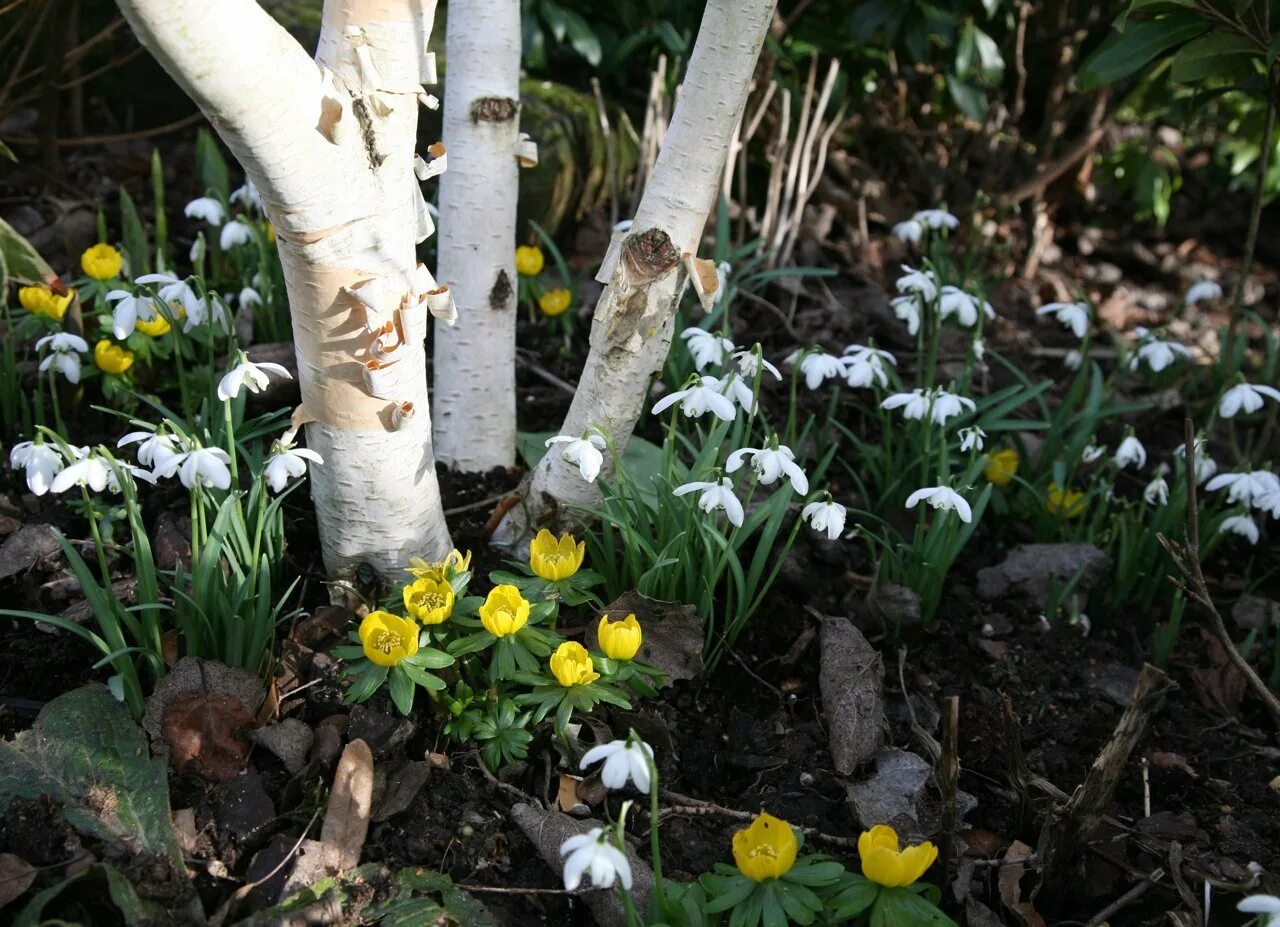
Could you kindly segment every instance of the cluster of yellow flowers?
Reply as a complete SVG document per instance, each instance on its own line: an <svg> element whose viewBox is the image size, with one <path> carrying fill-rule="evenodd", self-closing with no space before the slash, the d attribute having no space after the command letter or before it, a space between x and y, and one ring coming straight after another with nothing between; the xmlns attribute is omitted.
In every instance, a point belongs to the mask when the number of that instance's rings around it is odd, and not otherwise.
<svg viewBox="0 0 1280 927"><path fill-rule="evenodd" d="M56 321L62 320L75 295L75 290L66 290L58 294L46 286L29 286L20 288L18 293L20 306L33 314L46 316Z"/></svg>
<svg viewBox="0 0 1280 927"><path fill-rule="evenodd" d="M1055 482L1048 486L1045 506L1048 513L1063 518L1070 519L1080 517L1085 512L1084 493L1066 488L1061 488ZM1007 448L985 455L984 477L991 483L1001 486L1009 484L1017 473L1019 465L1019 456L1016 450Z"/></svg>

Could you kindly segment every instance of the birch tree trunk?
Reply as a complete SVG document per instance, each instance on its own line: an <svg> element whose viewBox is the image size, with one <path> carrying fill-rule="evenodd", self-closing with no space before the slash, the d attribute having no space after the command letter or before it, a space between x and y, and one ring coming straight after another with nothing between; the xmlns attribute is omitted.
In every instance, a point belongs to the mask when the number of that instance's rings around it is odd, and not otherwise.
<svg viewBox="0 0 1280 927"><path fill-rule="evenodd" d="M434 327L434 411L436 451L441 462L463 471L475 472L514 465L516 433L515 353L517 286L514 258L518 189L516 147L518 138L519 80L521 55L520 0L450 0L446 28L447 69L444 104L444 139L453 165L442 178L439 202L441 235L437 276L450 286L460 311L455 327Z"/></svg>
<svg viewBox="0 0 1280 927"><path fill-rule="evenodd" d="M607 285L595 308L589 355L560 434L579 437L591 428L609 437L621 455L633 433L653 377L661 371L670 345L675 311L688 278L689 256L694 255L719 188L728 149L747 97L758 56L778 0L709 0L669 129L628 234L612 243L598 278ZM586 519L575 506L598 506L601 493L552 447L522 489L520 504L510 508L492 537L495 545L516 546L538 527L575 528Z"/></svg>
<svg viewBox="0 0 1280 927"><path fill-rule="evenodd" d="M414 245L432 232L416 173L415 137L421 84L434 76L426 45L434 20L436 0L326 0L316 60L252 0L119 0L119 6L142 42L199 106L257 186L275 230L290 302L302 398L294 423L307 422L307 444L325 459L310 474L326 568L341 577L365 562L387 576L399 574L410 556L441 557L450 547L435 474L425 374L426 313L435 283L416 263Z"/></svg>

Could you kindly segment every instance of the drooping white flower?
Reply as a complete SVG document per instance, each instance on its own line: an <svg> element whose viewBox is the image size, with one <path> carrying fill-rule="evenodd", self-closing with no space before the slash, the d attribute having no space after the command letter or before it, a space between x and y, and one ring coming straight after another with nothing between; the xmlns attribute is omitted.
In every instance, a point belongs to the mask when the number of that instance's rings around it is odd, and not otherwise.
<svg viewBox="0 0 1280 927"><path fill-rule="evenodd" d="M1267 397L1280 403L1280 391L1270 386L1240 383L1225 391L1219 403L1219 413L1225 418L1231 418L1242 411L1248 415L1261 410Z"/></svg>
<svg viewBox="0 0 1280 927"><path fill-rule="evenodd" d="M180 453L181 449L177 438L162 431L136 431L124 435L117 443L117 448L122 448L130 444L138 443L137 461L144 466L159 469L166 461Z"/></svg>
<svg viewBox="0 0 1280 927"><path fill-rule="evenodd" d="M891 231L893 235L906 244L919 244L924 234L924 225L919 221L913 218L894 224Z"/></svg>
<svg viewBox="0 0 1280 927"><path fill-rule="evenodd" d="M1222 473L1210 479L1206 486L1206 491L1217 491L1223 488L1228 488L1228 503L1233 504L1241 504L1251 507L1255 506L1257 501L1272 492L1280 492L1280 477L1269 471L1258 470L1254 471Z"/></svg>
<svg viewBox="0 0 1280 927"><path fill-rule="evenodd" d="M1071 349L1063 356L1063 363L1066 368L1073 371L1079 370L1083 363L1084 359L1084 355L1078 349Z"/></svg>
<svg viewBox="0 0 1280 927"><path fill-rule="evenodd" d="M54 477L49 488L52 493L60 493L76 486L86 486L96 492L100 492L106 489L111 478L111 469L106 460L87 448L72 448L78 459L64 467Z"/></svg>
<svg viewBox="0 0 1280 927"><path fill-rule="evenodd" d="M721 380L708 376L702 376L698 383L685 389L672 392L658 401L652 408L652 414L659 414L678 402L685 415L692 418L699 417L709 411L722 420L731 422L736 416L735 404L721 392Z"/></svg>
<svg viewBox="0 0 1280 927"><path fill-rule="evenodd" d="M215 198L205 196L192 200L185 206L184 213L186 217L200 220L212 225L222 225L225 220L225 211L220 201Z"/></svg>
<svg viewBox="0 0 1280 927"><path fill-rule="evenodd" d="M918 333L921 321L919 299L914 295L905 295L892 298L891 303L895 316L906 324L909 334L913 336Z"/></svg>
<svg viewBox="0 0 1280 927"><path fill-rule="evenodd" d="M199 297L188 281L170 274L154 273L141 276L134 281L138 284L159 284L157 295L167 304L177 304L188 316L186 330L190 330L193 317L200 320L193 324L201 324L206 314L205 300Z"/></svg>
<svg viewBox="0 0 1280 927"><path fill-rule="evenodd" d="M942 287L939 303L939 317L944 320L954 315L961 326L970 328L977 323L981 311L989 320L995 317L994 309L990 304L952 285Z"/></svg>
<svg viewBox="0 0 1280 927"><path fill-rule="evenodd" d="M217 329L224 332L229 330L229 319L226 305L215 293L211 293L208 300L199 299L193 310L188 310L187 318L184 327L184 332L188 332L207 323L211 324Z"/></svg>
<svg viewBox="0 0 1280 927"><path fill-rule="evenodd" d="M617 880L628 892L632 887L632 874L629 862L624 854L613 845L608 834L602 828L596 827L585 833L570 837L560 846L560 855L565 858L563 876L566 890L574 891L581 885L583 874L589 874L594 888L610 888Z"/></svg>
<svg viewBox="0 0 1280 927"><path fill-rule="evenodd" d="M945 229L953 230L958 227L959 221L957 217L945 210L931 208L916 212L912 219L934 230Z"/></svg>
<svg viewBox="0 0 1280 927"><path fill-rule="evenodd" d="M732 269L732 265L727 261L720 261L716 268L717 282L717 288L713 296L713 305L717 305L724 299L727 292L728 279Z"/></svg>
<svg viewBox="0 0 1280 927"><path fill-rule="evenodd" d="M294 448L291 443L276 441L273 453L265 463L263 473L266 480L272 491L277 493L281 492L292 478L299 478L306 473L308 460L316 464L323 464L323 458L316 452L307 448Z"/></svg>
<svg viewBox="0 0 1280 927"><path fill-rule="evenodd" d="M884 360L896 366L896 358L888 351L855 344L847 346L842 359L845 365L845 375L847 384L852 388L870 388L874 383L885 388L888 384L888 376L884 364Z"/></svg>
<svg viewBox="0 0 1280 927"><path fill-rule="evenodd" d="M742 378L753 381L763 370L773 375L776 380L782 380L782 375L775 365L764 359L759 345L751 349L737 351L731 355L731 359L736 365L739 373Z"/></svg>
<svg viewBox="0 0 1280 927"><path fill-rule="evenodd" d="M579 437L561 435L550 438L544 444L549 448L552 444L561 443L566 445L561 451L562 459L571 464L577 465L581 476L587 483L593 483L600 471L603 463L603 451L607 445L603 437L594 433L587 433Z"/></svg>
<svg viewBox="0 0 1280 927"><path fill-rule="evenodd" d="M1223 289L1217 282L1206 280L1201 280L1192 285L1185 294L1184 301L1187 306L1191 306L1199 302L1207 300L1218 299L1223 296Z"/></svg>
<svg viewBox="0 0 1280 927"><path fill-rule="evenodd" d="M1106 454L1106 445L1087 444L1081 454L1081 461L1086 464L1092 464Z"/></svg>
<svg viewBox="0 0 1280 927"><path fill-rule="evenodd" d="M88 345L81 337L67 332L59 332L39 339L36 343L37 350L42 351L47 348L49 352L40 362L39 369L42 373L53 367L73 384L79 383L81 370L80 354L88 353Z"/></svg>
<svg viewBox="0 0 1280 927"><path fill-rule="evenodd" d="M973 450L982 451L986 434L979 426L972 426L967 428L961 429L958 433L961 439L960 450L963 454Z"/></svg>
<svg viewBox="0 0 1280 927"><path fill-rule="evenodd" d="M1154 479L1144 488L1143 495L1144 499L1148 504L1162 506L1168 504L1169 487L1163 476L1159 476Z"/></svg>
<svg viewBox="0 0 1280 927"><path fill-rule="evenodd" d="M157 466L155 470L156 476L167 478L177 474L181 483L189 489L199 487L214 487L224 490L229 489L231 481L229 468L230 458L227 452L219 448L196 448L173 456Z"/></svg>
<svg viewBox="0 0 1280 927"><path fill-rule="evenodd" d="M24 470L29 490L36 496L41 496L49 492L53 478L63 469L65 462L55 447L42 443L27 441L13 445L10 452L10 464L11 468Z"/></svg>
<svg viewBox="0 0 1280 927"><path fill-rule="evenodd" d="M238 202L246 206L251 206L259 210L263 209L259 192L252 180L246 179L245 183L230 194L230 202Z"/></svg>
<svg viewBox="0 0 1280 927"><path fill-rule="evenodd" d="M683 329L681 336L694 361L695 367L699 371L712 364L721 364L737 348L731 340L719 334L695 327Z"/></svg>
<svg viewBox="0 0 1280 927"><path fill-rule="evenodd" d="M581 761L580 768L584 770L597 762L604 761L600 776L601 783L608 789L622 789L630 778L640 792L648 794L651 784L651 780L648 762L654 755L650 746L636 736L620 739L596 746L586 752Z"/></svg>
<svg viewBox="0 0 1280 927"><path fill-rule="evenodd" d="M1139 338L1140 342L1128 364L1130 370L1136 371L1144 360L1153 372L1160 373L1174 363L1179 357L1186 358L1191 356L1188 348L1180 343L1162 338L1142 327L1137 327L1135 331Z"/></svg>
<svg viewBox="0 0 1280 927"><path fill-rule="evenodd" d="M923 420L928 416L931 396L929 392L920 388L916 388L909 392L897 393L889 396L880 403L881 408L890 411L901 407L904 418L910 420Z"/></svg>
<svg viewBox="0 0 1280 927"><path fill-rule="evenodd" d="M1260 535L1259 528L1252 518L1245 515L1235 515L1224 519L1219 528L1219 533L1234 534L1247 539L1253 546L1258 543Z"/></svg>
<svg viewBox="0 0 1280 927"><path fill-rule="evenodd" d="M731 453L726 460L725 472L733 473L740 469L748 455L751 459L751 465L760 484L769 485L776 481L780 475L785 474L798 494L802 496L807 495L809 486L808 479L802 469L794 463L795 457L790 448L784 445L776 448L742 448Z"/></svg>
<svg viewBox="0 0 1280 927"><path fill-rule="evenodd" d="M1259 496L1254 501L1254 507L1258 510L1270 514L1272 518L1280 519L1280 488L1265 492Z"/></svg>
<svg viewBox="0 0 1280 927"><path fill-rule="evenodd" d="M919 502L924 501L935 509L943 511L955 510L963 522L968 523L972 521L972 511L970 505L960 494L949 487L943 486L935 486L922 488L914 492L908 497L905 507L909 509L914 508Z"/></svg>
<svg viewBox="0 0 1280 927"><path fill-rule="evenodd" d="M843 533L847 512L844 506L829 499L809 503L802 509L801 517L816 531L825 532L829 540L836 540Z"/></svg>
<svg viewBox="0 0 1280 927"><path fill-rule="evenodd" d="M228 222L222 227L219 238L220 248L224 251L228 251L236 247L253 242L253 231L246 223L237 218Z"/></svg>
<svg viewBox="0 0 1280 927"><path fill-rule="evenodd" d="M243 308L249 308L262 305L263 301L262 297L258 291L254 287L246 286L239 291L238 298L239 305Z"/></svg>
<svg viewBox="0 0 1280 927"><path fill-rule="evenodd" d="M195 265L202 261L206 250L206 241L203 233L198 233L193 241L189 251L189 259L192 264Z"/></svg>
<svg viewBox="0 0 1280 927"><path fill-rule="evenodd" d="M217 390L218 398L226 402L235 398L243 387L256 394L262 392L268 384L270 373L286 379L293 379L286 367L279 364L269 362L255 363L245 359L221 378Z"/></svg>
<svg viewBox="0 0 1280 927"><path fill-rule="evenodd" d="M1202 484L1213 476L1217 471L1218 467L1215 461L1209 457L1206 448L1207 441L1197 438L1194 444L1194 462L1195 476L1197 484ZM1178 446L1174 453L1175 460L1181 463L1185 463L1185 443Z"/></svg>
<svg viewBox="0 0 1280 927"><path fill-rule="evenodd" d="M1134 434L1128 434L1121 442L1114 455L1113 459L1118 469L1122 470L1132 466L1139 469L1145 466L1147 458L1146 450Z"/></svg>
<svg viewBox="0 0 1280 927"><path fill-rule="evenodd" d="M151 322L157 318L157 310L154 302L149 295L136 295L128 291L117 289L106 293L105 300L116 303L113 309L113 333L116 339L123 341L133 332L138 321Z"/></svg>
<svg viewBox="0 0 1280 927"><path fill-rule="evenodd" d="M817 390L825 380L845 376L845 368L842 359L820 350L812 350L791 355L790 362L794 364L798 362L799 368L804 377L806 385L810 390Z"/></svg>
<svg viewBox="0 0 1280 927"><path fill-rule="evenodd" d="M907 265L900 265L904 275L896 280L896 287L901 294L916 294L925 302L930 302L938 295L938 283L932 271L927 269L923 270L916 270Z"/></svg>
<svg viewBox="0 0 1280 927"><path fill-rule="evenodd" d="M736 404L752 415L758 410L758 402L753 387L753 382L735 372L731 371L721 378L706 378L715 381L718 391L733 400Z"/></svg>
<svg viewBox="0 0 1280 927"><path fill-rule="evenodd" d="M1061 325L1071 330L1077 338L1083 338L1088 331L1090 320L1090 313L1088 304L1082 301L1075 302L1054 302L1046 304L1036 310L1037 316L1052 313Z"/></svg>
<svg viewBox="0 0 1280 927"><path fill-rule="evenodd" d="M940 389L935 391L933 400L932 419L935 424L944 425L949 418L966 414L967 411L974 411L976 407L974 400Z"/></svg>
<svg viewBox="0 0 1280 927"><path fill-rule="evenodd" d="M696 481L684 484L672 490L675 496L681 496L699 490L701 494L697 504L702 511L709 513L722 508L732 524L738 527L742 525L744 518L744 510L741 502L734 493L732 480L724 476L719 482Z"/></svg>

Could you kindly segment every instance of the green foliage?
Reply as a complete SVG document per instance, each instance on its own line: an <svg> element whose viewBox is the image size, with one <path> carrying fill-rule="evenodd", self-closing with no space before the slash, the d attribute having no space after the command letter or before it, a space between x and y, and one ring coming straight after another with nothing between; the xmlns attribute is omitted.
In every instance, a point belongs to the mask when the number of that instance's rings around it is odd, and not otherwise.
<svg viewBox="0 0 1280 927"><path fill-rule="evenodd" d="M23 285L45 284L56 276L51 268L25 238L21 235L6 221L0 218L0 298L7 298L8 283L13 282Z"/></svg>

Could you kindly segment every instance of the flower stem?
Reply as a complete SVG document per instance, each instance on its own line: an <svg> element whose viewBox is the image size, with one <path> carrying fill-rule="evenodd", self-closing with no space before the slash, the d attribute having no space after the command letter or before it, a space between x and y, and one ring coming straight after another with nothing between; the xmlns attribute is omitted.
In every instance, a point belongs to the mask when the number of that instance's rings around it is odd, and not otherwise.
<svg viewBox="0 0 1280 927"><path fill-rule="evenodd" d="M654 758L645 751L650 780L649 796L650 800L650 836L651 864L655 880L653 897L656 901L658 913L663 920L667 919L666 899L661 860L659 826L660 817L659 796L659 775Z"/></svg>

